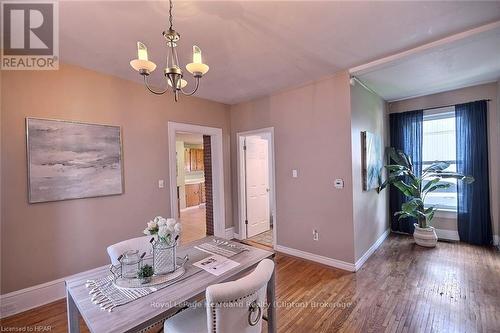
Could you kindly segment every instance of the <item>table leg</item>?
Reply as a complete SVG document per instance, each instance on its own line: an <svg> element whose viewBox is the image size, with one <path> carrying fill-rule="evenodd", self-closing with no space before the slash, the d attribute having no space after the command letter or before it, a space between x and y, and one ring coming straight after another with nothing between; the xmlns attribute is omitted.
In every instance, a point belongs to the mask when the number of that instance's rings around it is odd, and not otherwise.
<svg viewBox="0 0 500 333"><path fill-rule="evenodd" d="M68 327L68 332L73 333L79 333L80 331L79 320L79 312L77 307L71 295L66 288L67 307Z"/></svg>
<svg viewBox="0 0 500 333"><path fill-rule="evenodd" d="M276 311L276 306L275 301L276 303L275 292L275 267L273 273L267 285L267 299L269 306L267 312L267 317L268 333L277 333L277 325L276 318L277 320Z"/></svg>

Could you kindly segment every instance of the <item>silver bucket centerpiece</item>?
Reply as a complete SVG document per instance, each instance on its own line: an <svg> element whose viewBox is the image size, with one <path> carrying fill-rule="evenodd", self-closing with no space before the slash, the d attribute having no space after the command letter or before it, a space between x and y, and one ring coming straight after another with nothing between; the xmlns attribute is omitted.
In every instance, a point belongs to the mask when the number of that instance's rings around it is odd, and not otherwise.
<svg viewBox="0 0 500 333"><path fill-rule="evenodd" d="M176 261L176 249L181 230L181 226L175 219L171 218L166 219L160 216L158 216L148 222L143 234L155 236L150 240L153 250L153 267L155 275L162 275L171 273L175 271L177 266Z"/></svg>
<svg viewBox="0 0 500 333"><path fill-rule="evenodd" d="M153 249L153 268L156 275L161 275L171 273L175 271L176 267L176 254L177 240L174 240L171 244L161 239L154 239L154 237L151 241Z"/></svg>

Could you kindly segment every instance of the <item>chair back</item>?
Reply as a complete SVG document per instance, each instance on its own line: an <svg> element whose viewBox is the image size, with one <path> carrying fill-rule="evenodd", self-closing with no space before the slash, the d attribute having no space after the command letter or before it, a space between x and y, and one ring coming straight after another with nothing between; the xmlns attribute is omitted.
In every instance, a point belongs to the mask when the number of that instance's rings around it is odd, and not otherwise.
<svg viewBox="0 0 500 333"><path fill-rule="evenodd" d="M143 236L139 237L130 239L108 246L107 252L113 265L119 265L118 257L124 253L129 250L138 250L140 256L144 251L146 254L150 254L152 250L152 247L149 241L153 236Z"/></svg>
<svg viewBox="0 0 500 333"><path fill-rule="evenodd" d="M259 263L254 271L246 276L235 281L213 285L208 287L206 291L208 332L229 333L260 333L262 328L262 320L266 307L266 296L267 284L273 274L274 268L274 262L268 259L264 259Z"/></svg>

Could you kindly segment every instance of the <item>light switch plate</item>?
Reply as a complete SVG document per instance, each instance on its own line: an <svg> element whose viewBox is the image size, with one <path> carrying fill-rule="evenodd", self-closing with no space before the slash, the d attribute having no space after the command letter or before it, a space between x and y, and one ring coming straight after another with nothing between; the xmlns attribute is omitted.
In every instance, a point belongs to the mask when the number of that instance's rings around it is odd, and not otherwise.
<svg viewBox="0 0 500 333"><path fill-rule="evenodd" d="M335 188L339 189L343 189L344 187L344 183L343 179L335 179L335 180L334 184Z"/></svg>
<svg viewBox="0 0 500 333"><path fill-rule="evenodd" d="M292 171L292 177L294 178L298 178L298 170L294 169Z"/></svg>
<svg viewBox="0 0 500 333"><path fill-rule="evenodd" d="M163 188L165 187L165 183L163 179L160 179L158 182L158 188L162 189Z"/></svg>

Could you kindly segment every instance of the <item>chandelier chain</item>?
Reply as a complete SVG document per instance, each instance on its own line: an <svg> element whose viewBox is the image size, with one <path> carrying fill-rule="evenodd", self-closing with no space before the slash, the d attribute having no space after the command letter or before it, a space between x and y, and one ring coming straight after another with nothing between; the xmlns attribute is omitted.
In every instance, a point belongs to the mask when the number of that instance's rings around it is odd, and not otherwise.
<svg viewBox="0 0 500 333"><path fill-rule="evenodd" d="M172 0L169 0L169 16L170 30L173 30L173 18L172 14L173 6Z"/></svg>

